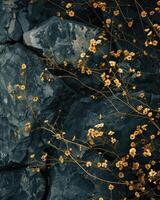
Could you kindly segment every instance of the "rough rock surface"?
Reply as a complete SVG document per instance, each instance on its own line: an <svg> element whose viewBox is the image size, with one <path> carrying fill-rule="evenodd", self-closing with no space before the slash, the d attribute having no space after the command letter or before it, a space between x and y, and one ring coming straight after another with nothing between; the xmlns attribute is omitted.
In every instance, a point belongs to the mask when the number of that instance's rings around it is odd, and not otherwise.
<svg viewBox="0 0 160 200"><path fill-rule="evenodd" d="M0 2L0 36L0 44L9 41L18 41L22 36L22 29L19 22L18 23L17 16L17 12L14 6L14 2L10 1L4 1L4 3L2 3Z"/></svg>
<svg viewBox="0 0 160 200"><path fill-rule="evenodd" d="M62 20L56 17L52 17L37 28L35 28L32 30L28 32L24 33L23 38L26 45L42 50L45 53L50 53L58 64L63 64L64 60L74 65L76 65L79 58L81 52L85 52L88 50L89 44L90 39L95 38L98 34L100 32L99 29L91 28L93 27L88 27L80 23L72 22L73 21Z"/></svg>
<svg viewBox="0 0 160 200"><path fill-rule="evenodd" d="M115 91L115 96L108 95L107 98L103 97L96 100L90 97L94 95L100 95L101 83L94 75L86 76L78 71L79 81L76 80L76 75L70 78L70 74L74 71L81 52L87 52L90 40L98 36L101 31L99 27L103 26L98 19L95 19L95 14L103 18L110 18L110 13L106 12L104 16L99 9L94 13L92 9L87 6L88 1L75 1L84 5L80 10L78 6L73 7L77 14L72 20L66 16L66 12L61 8L62 4L59 0L54 1L36 0L2 0L0 3L0 200L76 200L97 200L101 195L107 198L104 200L109 200L109 194L104 185L94 178L90 178L76 163L58 164L56 160L53 167L50 168L50 163L46 159L44 163L40 162L42 153L47 152L51 159L57 159L61 156L61 151L57 151L57 147L66 148L66 143L57 141L50 132L42 128L41 124L53 123L57 129L63 130L68 139L72 140L74 136L83 143L87 142L86 134L88 129L99 123L104 122L106 130L115 130L119 143L116 148L123 154L129 147L129 137L126 137L128 130L132 130L138 124L147 122L142 118L132 117L128 115L121 116L119 112L133 114L130 108L118 100L119 93ZM138 81L134 75L130 77L131 83L137 83L140 87L129 93L135 98L134 103L137 103L136 97L140 92L145 91L147 98L147 102L152 108L160 106L160 67L158 57L158 51L151 51L151 57L147 58L141 55L138 57L137 62L119 61L119 65L126 70L130 67L134 66L137 70L142 70L143 78ZM103 47L96 54L91 54L88 64L96 68L100 62L99 57L108 51L112 47L125 49L130 44L126 41L119 42L116 40L110 41L109 35ZM86 148L81 148L81 155L79 155L79 148L69 142L68 147L74 149L74 155L86 160L90 158L96 162L98 157ZM114 177L107 172L103 173L93 169L93 173L109 180L114 181ZM61 72L59 66L64 64L64 60L73 65L69 75L66 69ZM129 12L125 11L124 14L129 17L133 16L136 21L138 16L132 8ZM113 200L121 199L119 194L116 189L113 193ZM109 152L103 158L112 161L113 157ZM136 36L137 32L141 32L141 23L132 34ZM62 11L64 19L56 17L58 11ZM39 173L35 173L34 170L39 165L43 166ZM115 23L119 23L123 19L114 17ZM35 161L30 158L31 154L35 154ZM126 27L125 31L130 33L126 24L122 24ZM134 45L131 50L142 47ZM88 89L94 86L98 91ZM139 33L138 40L144 38ZM26 68L22 69L22 64L26 64ZM117 28L113 28L113 34ZM89 24L92 19L92 26ZM53 142L53 147L49 142ZM114 3L110 6L115 7ZM79 16L83 16L82 20ZM156 60L152 61L156 56Z"/></svg>
<svg viewBox="0 0 160 200"><path fill-rule="evenodd" d="M59 94L68 91L68 95L71 91L61 80L56 79L56 78L49 83L41 80L40 76L44 69L41 59L35 55L29 50L20 44L15 44L10 47L5 45L0 46L1 53L0 56L0 87L1 93L0 97L1 103L0 109L1 121L1 133L0 137L1 149L1 157L0 164L8 162L21 162L26 155L30 139L28 138L30 130L25 132L25 127L26 123L30 123L31 126L40 121L53 119L55 114L58 107L59 101ZM25 63L27 68L21 76L21 65ZM21 90L19 87L22 85L26 86L26 90ZM36 103L34 102L34 98L38 98ZM60 97L64 100L63 96ZM51 112L51 108L53 109Z"/></svg>
<svg viewBox="0 0 160 200"><path fill-rule="evenodd" d="M20 170L11 170L0 172L0 176L1 180L0 185L0 191L1 191L0 195L0 199L3 200L11 199L15 200L22 199L27 200L31 200L42 199L45 190L45 186L43 176L31 172L31 171L23 169L18 169Z"/></svg>

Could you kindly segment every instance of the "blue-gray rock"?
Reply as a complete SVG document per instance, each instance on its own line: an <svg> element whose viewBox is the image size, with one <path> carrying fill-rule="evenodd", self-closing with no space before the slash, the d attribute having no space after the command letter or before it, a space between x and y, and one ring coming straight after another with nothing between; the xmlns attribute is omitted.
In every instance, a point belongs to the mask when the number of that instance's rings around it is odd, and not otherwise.
<svg viewBox="0 0 160 200"><path fill-rule="evenodd" d="M28 169L19 169L21 170L7 171L0 172L0 180L1 178L0 185L0 199L3 200L8 200L10 199L17 200L21 199L26 200L38 200L43 198L43 196L45 189L45 182L42 175L40 174L36 174L32 172Z"/></svg>
<svg viewBox="0 0 160 200"><path fill-rule="evenodd" d="M44 71L44 67L43 63L40 58L35 55L20 44L9 46L0 46L0 113L0 122L1 126L0 141L0 165L4 165L10 162L22 162L26 155L30 141L30 132L35 123L39 123L41 121L47 120L51 121L55 116L59 107L59 99L65 99L66 94L71 94L69 88L60 80L55 78L53 82L53 80L49 82L45 80L43 82L41 79L41 75ZM26 63L26 69L23 71L21 65ZM25 73L22 76L22 71Z"/></svg>
<svg viewBox="0 0 160 200"><path fill-rule="evenodd" d="M80 200L89 199L98 199L98 197L103 196L109 196L109 194L105 188L103 191L103 186L102 188L100 184L99 187L95 185L94 180L93 180L89 177L85 176L85 173L75 164L64 164L64 166L60 166L60 165L55 166L53 170L51 170L51 178L50 191L48 195L48 200L61 200L63 199L68 200L72 200L76 199Z"/></svg>
<svg viewBox="0 0 160 200"><path fill-rule="evenodd" d="M13 1L3 1L0 5L0 43L4 43L10 41L18 41L22 36L22 30L20 25L17 19L17 12L15 8L15 5Z"/></svg>
<svg viewBox="0 0 160 200"><path fill-rule="evenodd" d="M90 39L95 38L102 31L97 28L94 28L77 22L63 19L63 20L57 17L51 17L48 21L44 22L41 26L36 27L28 32L24 33L23 38L26 45L30 46L43 51L44 53L48 53L52 55L53 59L59 64L63 64L65 60L66 61L76 66L77 62L80 57L80 53L88 51Z"/></svg>

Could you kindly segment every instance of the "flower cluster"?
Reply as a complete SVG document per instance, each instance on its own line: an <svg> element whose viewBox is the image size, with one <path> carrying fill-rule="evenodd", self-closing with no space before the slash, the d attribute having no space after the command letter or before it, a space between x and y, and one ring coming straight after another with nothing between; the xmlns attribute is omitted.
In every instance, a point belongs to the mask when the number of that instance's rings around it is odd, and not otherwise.
<svg viewBox="0 0 160 200"><path fill-rule="evenodd" d="M146 132L147 130L148 125L146 124L142 124L144 125L139 125L137 126L135 131L130 135L130 139L133 140L139 135L143 134L145 130Z"/></svg>
<svg viewBox="0 0 160 200"><path fill-rule="evenodd" d="M102 10L102 11L106 11L107 7L107 5L105 1L93 1L93 2L92 4L93 8L98 8Z"/></svg>
<svg viewBox="0 0 160 200"><path fill-rule="evenodd" d="M102 40L101 39L95 40L96 39L91 39L90 42L89 47L89 51L93 52L91 53L96 53L97 49L97 45L102 43Z"/></svg>

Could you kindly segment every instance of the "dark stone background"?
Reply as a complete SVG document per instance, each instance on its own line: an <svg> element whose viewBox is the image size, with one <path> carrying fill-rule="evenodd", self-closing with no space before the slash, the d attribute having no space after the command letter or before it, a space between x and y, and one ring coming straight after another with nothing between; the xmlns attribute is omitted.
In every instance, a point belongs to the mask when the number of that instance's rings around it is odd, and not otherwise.
<svg viewBox="0 0 160 200"><path fill-rule="evenodd" d="M73 79L64 79L59 77L65 75L63 71L53 70L48 75L52 81L46 81L42 82L39 77L45 68L46 62L44 61L45 55L51 56L55 62L51 65L62 65L65 59L71 64L73 69L76 62L79 57L80 51L87 50L90 39L95 37L101 30L102 25L96 15L105 18L104 14L99 11L95 14L90 7L84 6L75 8L77 13L77 17L70 19L60 7L60 1L56 0L53 4L46 0L41 0L30 3L26 0L1 0L0 3L0 200L76 200L85 200L95 198L95 199L102 195L108 197L107 189L97 181L89 179L82 171L79 167L73 164L65 164L62 166L58 164L51 168L47 168L44 163L43 169L38 173L34 173L29 169L30 165L29 155L34 152L37 156L46 151L51 155L55 155L59 153L47 146L47 142L50 137L50 133L40 130L33 131L42 122L47 119L50 122L54 122L60 111L60 117L58 121L59 126L66 132L68 138L72 138L74 134L85 143L86 139L86 131L91 127L100 122L98 115L102 112L104 117L103 121L112 129L113 127L119 134L119 141L124 144L117 148L123 153L128 147L128 143L126 135L141 119L125 117L120 117L115 111L112 106L103 99L95 101L90 98L91 92L81 86L78 82ZM153 107L160 106L159 102L160 98L160 78L159 49L151 50L152 57L148 57L140 56L135 66L143 71L143 78L138 82L139 86L137 93L142 90L146 92L148 104ZM22 81L20 75L20 67L24 62L27 66L25 81L27 85L27 98L23 101L19 101L11 97L17 94L16 85ZM131 50L135 50L138 45L140 49L144 39L140 22L139 22L131 33L139 42L135 48L130 46ZM100 88L100 83L95 79L89 79L85 76L79 75L80 79L86 84L91 85L98 89ZM139 20L134 5L124 9L124 15ZM115 97L109 96L109 100L114 101L118 109L126 112L130 112L126 107L118 102ZM129 44L125 41L112 41L113 48L125 47L129 48ZM29 121L34 129L27 136L24 132L24 124ZM40 100L32 106L35 116L31 111L30 106L33 96L38 96ZM92 56L90 62L94 66L98 65L100 53L97 57ZM65 19L63 21L56 17L56 11L61 11ZM94 157L88 152L84 151L84 158L87 156ZM108 51L108 43L101 49ZM102 174L103 177L112 178L107 174ZM117 191L114 197L117 200L119 199ZM159 22L158 15L154 20ZM126 26L123 31L129 32ZM129 1L124 1L124 3L132 3ZM112 6L112 0L109 5Z"/></svg>

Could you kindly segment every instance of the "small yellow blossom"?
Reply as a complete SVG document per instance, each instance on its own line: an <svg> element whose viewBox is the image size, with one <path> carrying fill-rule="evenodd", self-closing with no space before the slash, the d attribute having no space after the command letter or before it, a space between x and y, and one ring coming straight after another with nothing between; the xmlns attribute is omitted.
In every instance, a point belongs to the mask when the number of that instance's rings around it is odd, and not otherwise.
<svg viewBox="0 0 160 200"><path fill-rule="evenodd" d="M109 79L106 79L104 82L104 86L107 86L105 87L110 86L111 82Z"/></svg>
<svg viewBox="0 0 160 200"><path fill-rule="evenodd" d="M83 51L80 55L81 58L84 58L86 55L85 51L84 53Z"/></svg>
<svg viewBox="0 0 160 200"><path fill-rule="evenodd" d="M23 70L26 69L27 65L26 67L26 64L22 64L21 67Z"/></svg>
<svg viewBox="0 0 160 200"><path fill-rule="evenodd" d="M147 12L146 11L142 11L141 13L141 17L143 17L143 18L147 16Z"/></svg>
<svg viewBox="0 0 160 200"><path fill-rule="evenodd" d="M118 178L124 178L124 173L123 172L119 172L118 176L120 177Z"/></svg>
<svg viewBox="0 0 160 200"><path fill-rule="evenodd" d="M108 188L111 192L114 188L114 185L113 184L109 184Z"/></svg>
<svg viewBox="0 0 160 200"><path fill-rule="evenodd" d="M150 110L149 108L144 108L143 113L145 115L147 115Z"/></svg>
<svg viewBox="0 0 160 200"><path fill-rule="evenodd" d="M135 195L138 199L140 196L139 192L135 192Z"/></svg>
<svg viewBox="0 0 160 200"><path fill-rule="evenodd" d="M86 167L91 167L92 166L92 162L91 161L87 161L86 163Z"/></svg>
<svg viewBox="0 0 160 200"><path fill-rule="evenodd" d="M39 97L37 96L35 96L32 98L33 102L37 102L39 99Z"/></svg>
<svg viewBox="0 0 160 200"><path fill-rule="evenodd" d="M29 133L31 129L31 123L30 122L26 122L24 126L24 129L25 133Z"/></svg>
<svg viewBox="0 0 160 200"><path fill-rule="evenodd" d="M64 163L64 159L62 155L59 157L59 161L62 165Z"/></svg>
<svg viewBox="0 0 160 200"><path fill-rule="evenodd" d="M26 88L27 87L23 84L19 86L21 87L20 88L21 90L25 90Z"/></svg>
<svg viewBox="0 0 160 200"><path fill-rule="evenodd" d="M95 124L95 128L103 128L104 127L104 123L101 123L96 125Z"/></svg>
<svg viewBox="0 0 160 200"><path fill-rule="evenodd" d="M109 18L108 17L105 21L106 24L109 25L111 24L112 20Z"/></svg>
<svg viewBox="0 0 160 200"><path fill-rule="evenodd" d="M41 159L44 163L47 159L47 155L48 157L47 153L45 153L41 156Z"/></svg>
<svg viewBox="0 0 160 200"><path fill-rule="evenodd" d="M121 87L121 82L117 79L115 79L114 82L117 88Z"/></svg>
<svg viewBox="0 0 160 200"><path fill-rule="evenodd" d="M71 11L68 11L68 15L71 17L74 17L75 16L75 12L73 10L69 10Z"/></svg>
<svg viewBox="0 0 160 200"><path fill-rule="evenodd" d="M118 10L114 10L113 14L116 16L118 16L120 13L120 11Z"/></svg>
<svg viewBox="0 0 160 200"><path fill-rule="evenodd" d="M145 167L148 171L151 167L151 164L145 164Z"/></svg>
<svg viewBox="0 0 160 200"><path fill-rule="evenodd" d="M152 169L151 169L149 173L149 177L153 177L157 175L157 172Z"/></svg>
<svg viewBox="0 0 160 200"><path fill-rule="evenodd" d="M138 170L140 165L138 162L134 162L132 165L132 170Z"/></svg>
<svg viewBox="0 0 160 200"><path fill-rule="evenodd" d="M30 157L32 159L34 159L35 158L35 154L31 154Z"/></svg>
<svg viewBox="0 0 160 200"><path fill-rule="evenodd" d="M116 62L114 61L109 61L109 63L111 67L115 67L116 66Z"/></svg>
<svg viewBox="0 0 160 200"><path fill-rule="evenodd" d="M130 137L131 140L134 140L135 138L135 134L131 134Z"/></svg>
<svg viewBox="0 0 160 200"><path fill-rule="evenodd" d="M72 7L72 3L67 3L66 8L68 9Z"/></svg>
<svg viewBox="0 0 160 200"><path fill-rule="evenodd" d="M136 149L135 148L131 148L129 151L129 154L133 157L135 157L136 153Z"/></svg>
<svg viewBox="0 0 160 200"><path fill-rule="evenodd" d="M71 153L69 150L65 150L64 154L68 157L69 155L70 157Z"/></svg>
<svg viewBox="0 0 160 200"><path fill-rule="evenodd" d="M152 154L150 149L148 148L144 148L144 149L143 153L144 157L150 157Z"/></svg>

